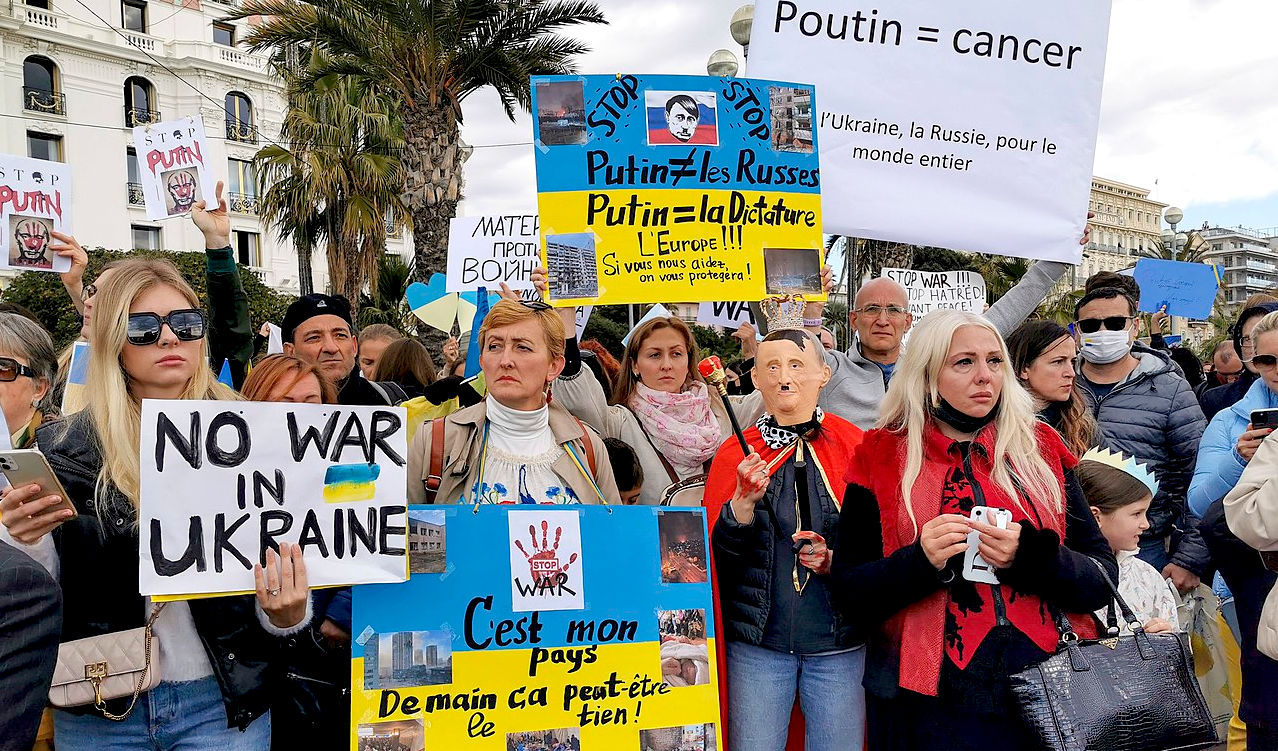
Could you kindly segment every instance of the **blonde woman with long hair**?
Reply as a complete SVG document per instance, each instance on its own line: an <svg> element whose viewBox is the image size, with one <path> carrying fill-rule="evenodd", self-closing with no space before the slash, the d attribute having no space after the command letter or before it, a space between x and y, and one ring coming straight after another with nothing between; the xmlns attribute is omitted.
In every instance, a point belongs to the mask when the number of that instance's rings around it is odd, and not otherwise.
<svg viewBox="0 0 1278 751"><path fill-rule="evenodd" d="M1007 676L1052 654L1059 639L1052 612L1087 614L1106 604L1111 594L1097 562L1115 579L1117 565L1087 506L1073 472L1077 461L1054 430L1036 419L1031 396L1018 384L1004 343L994 326L980 316L954 311L932 312L915 328L887 392L876 428L867 433L849 466L831 583L850 617L859 621L869 636L865 678L870 749L1032 749L1016 723L1006 690ZM977 550L993 576L984 582L966 578L964 562L970 532L976 532ZM1005 528L971 518L979 506L1010 515ZM1095 633L1088 615L1075 624L1080 633Z"/></svg>
<svg viewBox="0 0 1278 751"><path fill-rule="evenodd" d="M0 509L7 534L60 579L63 593L62 642L137 629L153 617L160 685L141 696L130 713L128 699L107 701L103 711L91 704L55 711L55 732L59 747L163 750L171 748L218 751L267 751L270 738L268 676L280 637L299 631L311 617L304 566L297 546L282 544L279 556L268 552L266 567L256 567L257 597L228 597L169 603L161 611L139 592L139 536L138 532L140 415L142 399L237 399L236 393L218 383L207 364L206 319L196 295L170 262L135 258L119 264L98 291L91 326L92 347L88 371L90 399L86 409L64 423L50 423L37 430L39 443L78 513L61 508L61 500L32 485L6 490ZM108 719L106 712L128 715L123 721ZM175 488L171 502L181 503L180 489Z"/></svg>

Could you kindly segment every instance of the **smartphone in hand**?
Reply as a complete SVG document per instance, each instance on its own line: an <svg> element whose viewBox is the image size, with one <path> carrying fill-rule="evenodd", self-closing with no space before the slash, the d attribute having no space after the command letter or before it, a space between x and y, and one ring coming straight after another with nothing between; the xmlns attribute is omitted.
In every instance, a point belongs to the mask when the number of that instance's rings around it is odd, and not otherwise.
<svg viewBox="0 0 1278 751"><path fill-rule="evenodd" d="M968 535L967 543L968 547L964 557L963 578L970 581L995 585L1000 583L993 568L978 554L980 533L973 529ZM982 506L973 507L970 517L971 521L988 524L1004 530L1011 519L1011 514L1009 510Z"/></svg>
<svg viewBox="0 0 1278 751"><path fill-rule="evenodd" d="M53 510L69 510L75 513L74 506L46 459L37 449L15 449L0 452L0 470L12 487L21 487L33 484L40 486L41 491L37 498L53 495L57 495L63 500Z"/></svg>

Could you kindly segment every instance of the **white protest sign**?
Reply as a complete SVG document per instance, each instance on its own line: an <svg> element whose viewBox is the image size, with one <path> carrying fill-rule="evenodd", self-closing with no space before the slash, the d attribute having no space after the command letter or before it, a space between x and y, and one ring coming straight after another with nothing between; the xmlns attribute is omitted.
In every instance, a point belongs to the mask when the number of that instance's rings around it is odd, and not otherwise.
<svg viewBox="0 0 1278 751"><path fill-rule="evenodd" d="M512 612L579 610L585 608L584 577L579 513L575 510L534 510L508 512L509 549L511 572Z"/></svg>
<svg viewBox="0 0 1278 751"><path fill-rule="evenodd" d="M742 324L748 323L758 329L757 325L747 302L700 302L696 322L700 324L720 326L734 330Z"/></svg>
<svg viewBox="0 0 1278 751"><path fill-rule="evenodd" d="M982 314L987 301L985 280L977 273L968 271L931 272L892 268L884 268L882 272L884 276L902 285L907 290L910 310L916 321L921 317L935 310L950 309Z"/></svg>
<svg viewBox="0 0 1278 751"><path fill-rule="evenodd" d="M534 288L530 279L533 270L541 264L538 215L534 212L524 214L455 218L450 221L446 292L472 291L482 287L495 291L503 281L513 290L528 290Z"/></svg>
<svg viewBox="0 0 1278 751"><path fill-rule="evenodd" d="M66 164L9 155L0 155L0 230L4 233L0 248L0 268L61 273L70 270L71 258L54 254L50 247L55 240L51 232L71 233L71 197L72 187L71 168Z"/></svg>
<svg viewBox="0 0 1278 751"><path fill-rule="evenodd" d="M144 400L141 408L140 591L146 595L183 595L253 591L253 564L262 562L268 547L285 541L302 546L311 587L404 581L407 577L406 546L406 413L403 408L188 400Z"/></svg>
<svg viewBox="0 0 1278 751"><path fill-rule="evenodd" d="M583 338L585 329L593 310L593 305L579 306L576 311L576 334L579 341Z"/></svg>
<svg viewBox="0 0 1278 751"><path fill-rule="evenodd" d="M209 172L210 154L203 124L200 118L189 116L178 120L133 127L133 136L148 219L159 220L188 214L196 202L203 200L211 207L216 205L215 179Z"/></svg>
<svg viewBox="0 0 1278 751"><path fill-rule="evenodd" d="M282 328L276 324L268 322L268 341L267 354L276 354L283 353Z"/></svg>
<svg viewBox="0 0 1278 751"><path fill-rule="evenodd" d="M1091 183L1112 0L1047 0L1023 4L1001 0L880 0L873 9L855 10L840 0L767 0L756 5L748 65L749 76L816 83L821 110L809 114L819 130L824 226L826 233L1077 263Z"/></svg>

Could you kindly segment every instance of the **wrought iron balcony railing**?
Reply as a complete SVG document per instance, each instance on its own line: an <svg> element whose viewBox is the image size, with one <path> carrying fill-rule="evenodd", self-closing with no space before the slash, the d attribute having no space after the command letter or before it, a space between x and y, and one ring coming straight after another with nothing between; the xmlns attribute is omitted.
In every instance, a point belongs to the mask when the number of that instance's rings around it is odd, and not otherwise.
<svg viewBox="0 0 1278 751"><path fill-rule="evenodd" d="M62 93L23 86L23 108L28 111L49 114L66 115L65 97Z"/></svg>
<svg viewBox="0 0 1278 751"><path fill-rule="evenodd" d="M226 137L228 140L252 144L256 144L258 140L257 134L255 126L251 123L232 118L226 119Z"/></svg>
<svg viewBox="0 0 1278 751"><path fill-rule="evenodd" d="M145 206L145 196L142 183L129 182L127 185L127 194L128 204L134 206Z"/></svg>
<svg viewBox="0 0 1278 751"><path fill-rule="evenodd" d="M148 109L129 107L126 106L124 110L126 127L133 127L154 124L161 121L161 113Z"/></svg>
<svg viewBox="0 0 1278 751"><path fill-rule="evenodd" d="M243 214L258 215L260 206L260 198L255 195L249 195L240 193L230 192L228 198L228 205L230 211Z"/></svg>

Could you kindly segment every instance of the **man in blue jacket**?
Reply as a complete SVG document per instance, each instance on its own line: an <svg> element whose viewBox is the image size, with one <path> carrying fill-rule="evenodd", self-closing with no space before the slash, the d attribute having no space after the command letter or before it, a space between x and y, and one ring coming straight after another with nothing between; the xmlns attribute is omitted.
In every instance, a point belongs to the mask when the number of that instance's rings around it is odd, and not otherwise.
<svg viewBox="0 0 1278 751"><path fill-rule="evenodd" d="M1078 382L1111 447L1132 456L1155 473L1160 486L1148 513L1149 528L1142 536L1139 556L1159 570L1181 591L1193 589L1210 570L1210 557L1198 531L1185 522L1186 493L1194 469L1205 420L1191 387L1166 354L1135 343L1139 320L1136 302L1125 290L1113 287L1092 288L1075 306L1075 333L1082 356Z"/></svg>

